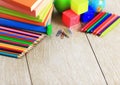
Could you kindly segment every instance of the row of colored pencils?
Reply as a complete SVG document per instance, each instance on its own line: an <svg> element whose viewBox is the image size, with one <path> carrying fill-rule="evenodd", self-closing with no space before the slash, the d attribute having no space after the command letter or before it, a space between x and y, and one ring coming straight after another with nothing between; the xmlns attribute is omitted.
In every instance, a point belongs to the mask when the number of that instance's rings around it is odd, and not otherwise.
<svg viewBox="0 0 120 85"><path fill-rule="evenodd" d="M42 39L45 37L43 36L45 35L36 33L20 30L16 29L2 26L0 26L0 55L1 55L17 58L21 58L23 56L31 49Z"/></svg>

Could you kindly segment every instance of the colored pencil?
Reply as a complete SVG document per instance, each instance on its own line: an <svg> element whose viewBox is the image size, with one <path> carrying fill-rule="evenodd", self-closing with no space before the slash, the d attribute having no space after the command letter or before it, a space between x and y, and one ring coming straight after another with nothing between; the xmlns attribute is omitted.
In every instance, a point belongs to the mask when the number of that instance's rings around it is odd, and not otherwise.
<svg viewBox="0 0 120 85"><path fill-rule="evenodd" d="M103 37L104 36L114 28L119 24L120 24L120 18L119 18L114 22L112 23L114 24L112 24L99 36Z"/></svg>
<svg viewBox="0 0 120 85"><path fill-rule="evenodd" d="M41 34L37 34L32 32L24 31L26 30L23 31L19 29L10 28L8 27L0 26L0 29L5 30L11 32L17 33L29 36L37 38L40 36L41 36Z"/></svg>
<svg viewBox="0 0 120 85"><path fill-rule="evenodd" d="M1 35L0 38L0 39L9 40L13 42L17 42L23 44L31 45L33 42L29 42L29 41L22 40L15 38L9 38L11 37Z"/></svg>
<svg viewBox="0 0 120 85"><path fill-rule="evenodd" d="M97 28L94 30L93 34L97 34L96 35L98 34L103 30L112 22L118 17L118 16L114 14L110 17Z"/></svg>
<svg viewBox="0 0 120 85"><path fill-rule="evenodd" d="M9 40L1 39L0 37L0 42L13 45L19 46L27 48L29 45L27 44L22 44L18 42L14 42Z"/></svg>
<svg viewBox="0 0 120 85"><path fill-rule="evenodd" d="M89 24L87 24L79 31L84 32L88 30L88 28L89 28L101 18L105 13L106 12L100 12L96 17L89 22L87 23Z"/></svg>
<svg viewBox="0 0 120 85"><path fill-rule="evenodd" d="M27 30L38 32L45 33L46 35L47 31L47 28L42 26L38 26L30 24L25 24L27 23L18 22L13 20L3 19L5 18L0 18L0 23L1 21L0 25L9 27L18 29Z"/></svg>
<svg viewBox="0 0 120 85"><path fill-rule="evenodd" d="M42 20L36 17L30 16L26 14L24 14L20 12L13 10L0 6L0 13L4 13L7 14L18 17L25 19L32 20L38 22L42 22Z"/></svg>
<svg viewBox="0 0 120 85"><path fill-rule="evenodd" d="M6 56L14 58L18 58L18 55L20 54L15 54L11 52L4 51L0 50L0 55Z"/></svg>
<svg viewBox="0 0 120 85"><path fill-rule="evenodd" d="M108 13L106 13L103 17L99 19L96 23L87 30L87 33L91 33L93 31L104 21L110 16L112 15Z"/></svg>
<svg viewBox="0 0 120 85"><path fill-rule="evenodd" d="M2 43L0 41L0 47L4 49L11 50L12 51L23 52L27 49L26 48L13 45Z"/></svg>
<svg viewBox="0 0 120 85"><path fill-rule="evenodd" d="M0 35L8 36L13 38L17 38L21 40L24 40L32 42L36 40L37 38L30 37L25 35L15 33L6 31L0 29Z"/></svg>
<svg viewBox="0 0 120 85"><path fill-rule="evenodd" d="M37 40L33 42L34 43L30 45L26 48L24 47L14 46L16 45L11 45L6 43L2 43L2 45L0 42L0 50L4 50L2 52L6 51L5 52L7 51L7 53L10 52L13 52L12 56L13 55L16 53L20 53L18 56L17 54L15 58L21 58L22 57L29 51L34 47L42 40L44 39L45 35L41 35ZM6 54L0 53L0 55L5 55L6 57ZM10 57L13 57L9 55L7 55ZM9 53L9 54L10 54L11 53Z"/></svg>

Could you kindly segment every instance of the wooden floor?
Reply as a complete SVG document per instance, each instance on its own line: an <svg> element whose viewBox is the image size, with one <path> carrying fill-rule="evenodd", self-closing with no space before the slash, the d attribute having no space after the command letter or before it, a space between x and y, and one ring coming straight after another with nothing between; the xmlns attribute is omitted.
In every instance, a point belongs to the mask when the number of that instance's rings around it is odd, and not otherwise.
<svg viewBox="0 0 120 85"><path fill-rule="evenodd" d="M54 32L52 36L48 37L44 40L36 47L25 57L22 59L16 59L0 56L0 85L120 85L120 25L118 26L111 32L106 36L102 38L94 36L95 35L86 34L79 32L74 32L71 38L67 39L67 38L63 39L63 40L55 36L57 30L63 27L62 25L60 16L56 14L54 14L52 22L54 28ZM120 4L119 0L107 0L107 5L106 10L109 12L115 13L119 15L120 15Z"/></svg>

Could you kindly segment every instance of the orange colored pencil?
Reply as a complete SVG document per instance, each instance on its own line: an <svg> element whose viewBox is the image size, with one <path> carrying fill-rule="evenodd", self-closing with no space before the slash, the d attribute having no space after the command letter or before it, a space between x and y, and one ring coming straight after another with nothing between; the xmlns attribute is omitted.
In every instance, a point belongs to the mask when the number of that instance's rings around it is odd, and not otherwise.
<svg viewBox="0 0 120 85"><path fill-rule="evenodd" d="M26 48L18 46L10 45L11 44L0 43L0 48L3 49L1 48L6 49L12 51L23 52L27 49Z"/></svg>

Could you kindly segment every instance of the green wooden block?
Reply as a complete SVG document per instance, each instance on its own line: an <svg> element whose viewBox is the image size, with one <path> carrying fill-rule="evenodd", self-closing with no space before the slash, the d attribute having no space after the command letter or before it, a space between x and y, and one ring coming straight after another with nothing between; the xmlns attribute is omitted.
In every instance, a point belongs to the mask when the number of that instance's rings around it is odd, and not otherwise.
<svg viewBox="0 0 120 85"><path fill-rule="evenodd" d="M88 11L88 0L71 0L71 8L75 13L79 15Z"/></svg>

